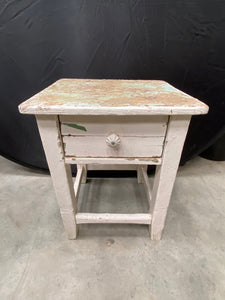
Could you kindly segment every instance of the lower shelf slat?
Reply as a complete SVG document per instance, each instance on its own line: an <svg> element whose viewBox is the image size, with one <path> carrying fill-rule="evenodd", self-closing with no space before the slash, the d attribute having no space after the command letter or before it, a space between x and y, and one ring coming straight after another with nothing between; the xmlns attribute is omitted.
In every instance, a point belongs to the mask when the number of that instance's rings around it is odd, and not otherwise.
<svg viewBox="0 0 225 300"><path fill-rule="evenodd" d="M75 216L77 225L78 224L91 223L116 223L135 224L151 224L151 215L149 214L126 214L106 213L77 213Z"/></svg>

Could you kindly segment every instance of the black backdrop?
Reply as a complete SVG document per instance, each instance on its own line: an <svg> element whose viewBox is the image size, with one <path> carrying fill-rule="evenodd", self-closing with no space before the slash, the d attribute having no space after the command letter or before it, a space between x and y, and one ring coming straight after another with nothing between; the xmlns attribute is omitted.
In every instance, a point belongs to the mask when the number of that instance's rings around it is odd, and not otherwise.
<svg viewBox="0 0 225 300"><path fill-rule="evenodd" d="M0 0L0 98L1 102L0 115L0 151L2 155L21 163L36 167L47 168L34 117L26 115L20 115L17 108L18 104L60 78L66 77L79 78L113 78L136 79L161 79L207 103L210 107L210 113L205 116L196 116L192 120L182 156L183 163L200 153L214 143L225 131L225 1L211 0L176 0L143 0L138 1L130 0L66 0Z"/></svg>

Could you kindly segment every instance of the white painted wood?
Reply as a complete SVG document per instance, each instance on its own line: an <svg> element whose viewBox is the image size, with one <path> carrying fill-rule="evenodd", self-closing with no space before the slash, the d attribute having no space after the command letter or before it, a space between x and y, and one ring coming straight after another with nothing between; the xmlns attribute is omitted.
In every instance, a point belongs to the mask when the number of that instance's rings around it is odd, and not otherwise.
<svg viewBox="0 0 225 300"><path fill-rule="evenodd" d="M147 225L151 224L151 215L149 214L125 214L105 213L77 213L76 216L76 220L77 224L94 223L121 223L128 224L126 223L133 224L147 224Z"/></svg>
<svg viewBox="0 0 225 300"><path fill-rule="evenodd" d="M66 116L60 116L61 128L62 135L101 135L105 136L114 133L118 134L121 136L164 136L167 128L168 116L92 116ZM83 130L69 126L64 124L75 124L81 127Z"/></svg>
<svg viewBox="0 0 225 300"><path fill-rule="evenodd" d="M129 164L130 165L157 165L161 164L161 158L156 157L138 158L128 158L130 157L124 158L119 158L121 157L115 158L103 158L99 157L95 158L79 157L72 156L70 157L65 157L65 162L68 164L97 164L101 165L112 164L125 165Z"/></svg>
<svg viewBox="0 0 225 300"><path fill-rule="evenodd" d="M127 165L113 164L98 164L94 163L96 164L89 164L87 167L88 170L137 170L137 165L131 165L125 164Z"/></svg>
<svg viewBox="0 0 225 300"><path fill-rule="evenodd" d="M121 137L121 144L114 148L109 146L106 142L104 136L63 136L63 140L65 156L90 157L131 157L160 157L162 154L162 152L164 137Z"/></svg>
<svg viewBox="0 0 225 300"><path fill-rule="evenodd" d="M23 103L19 107L20 113L35 114L37 119L39 130L51 174L64 225L70 239L76 238L78 228L77 223L122 223L151 224L151 238L158 241L161 236L183 146L191 115L196 114L204 114L208 112L208 106L196 99L182 92L163 81L153 80L101 80L79 79L61 79ZM86 182L88 168L93 169L102 169L107 167L111 169L137 169L138 182L144 185L150 205L150 212L146 214L103 214L77 213L77 201L81 184ZM153 189L151 188L147 174L147 165L157 165ZM77 164L77 175L73 186L70 164ZM118 143L116 147L112 144L112 139Z"/></svg>
<svg viewBox="0 0 225 300"><path fill-rule="evenodd" d="M81 165L77 166L77 172L74 184L74 189L76 201L77 202L78 200L80 188L81 183L84 170L83 166L79 166Z"/></svg>
<svg viewBox="0 0 225 300"><path fill-rule="evenodd" d="M76 79L61 79L20 105L19 109L21 113L36 114L81 115L151 115L204 114L208 112L208 106L196 99L177 89L164 81L156 80L134 80Z"/></svg>
<svg viewBox="0 0 225 300"><path fill-rule="evenodd" d="M24 114L34 114L56 115L54 114L67 115L75 114L84 115L118 115L118 116L125 115L187 115L185 114L194 115L208 114L208 107L197 106L195 107L193 106L191 107L187 105L181 106L151 106L151 102L149 106L145 106L139 105L141 106L108 107L100 107L96 110L95 108L89 106L89 105L77 107L69 106L62 107L56 104L51 106L47 104L40 109L38 107L35 102L34 106L33 104L29 105L29 108L20 106L19 111Z"/></svg>
<svg viewBox="0 0 225 300"><path fill-rule="evenodd" d="M151 235L152 240L160 240L165 221L166 216L175 179L184 143L190 120L190 116L171 116L169 121L165 144L162 160L162 164L156 168L155 178L154 181L152 195L152 203L150 213L152 214Z"/></svg>
<svg viewBox="0 0 225 300"><path fill-rule="evenodd" d="M142 173L142 177L143 183L145 190L147 198L149 204L149 208L151 207L152 191L149 180L147 172L147 170L143 167L142 166L140 172Z"/></svg>
<svg viewBox="0 0 225 300"><path fill-rule="evenodd" d="M81 183L84 184L87 182L87 165L78 165L77 167L79 168L81 166L83 169L82 178Z"/></svg>
<svg viewBox="0 0 225 300"><path fill-rule="evenodd" d="M137 177L139 185L141 183L143 183L143 179L142 168L144 168L144 169L147 173L147 167L149 166L145 165L141 165L137 166Z"/></svg>
<svg viewBox="0 0 225 300"><path fill-rule="evenodd" d="M58 116L45 116L37 115L36 118L41 138L45 152L50 172L59 206L65 229L67 232L69 239L75 239L77 234L77 227L75 218L76 208L76 201L73 186L72 176L71 171L71 167L65 164L63 160L63 152L61 137L60 139Z"/></svg>

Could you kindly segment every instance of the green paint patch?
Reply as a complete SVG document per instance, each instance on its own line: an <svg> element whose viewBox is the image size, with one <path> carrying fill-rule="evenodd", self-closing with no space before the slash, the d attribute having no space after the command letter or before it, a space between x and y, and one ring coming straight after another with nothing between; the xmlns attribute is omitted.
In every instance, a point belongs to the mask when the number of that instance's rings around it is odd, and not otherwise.
<svg viewBox="0 0 225 300"><path fill-rule="evenodd" d="M67 123L62 123L65 125L79 130L86 131L88 130L83 126L77 124Z"/></svg>

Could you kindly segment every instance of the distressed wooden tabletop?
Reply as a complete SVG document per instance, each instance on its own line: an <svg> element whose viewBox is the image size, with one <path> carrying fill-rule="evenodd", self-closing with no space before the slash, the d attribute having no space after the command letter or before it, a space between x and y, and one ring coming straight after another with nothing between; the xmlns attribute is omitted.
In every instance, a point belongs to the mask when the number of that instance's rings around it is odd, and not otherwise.
<svg viewBox="0 0 225 300"><path fill-rule="evenodd" d="M143 115L164 114L168 115L177 114L206 114L208 111L208 106L198 100L175 88L166 82L158 80L122 80L100 79L96 80L90 79L60 79L45 89L19 105L19 112L27 114L53 114L70 115L74 114L89 115Z"/></svg>

